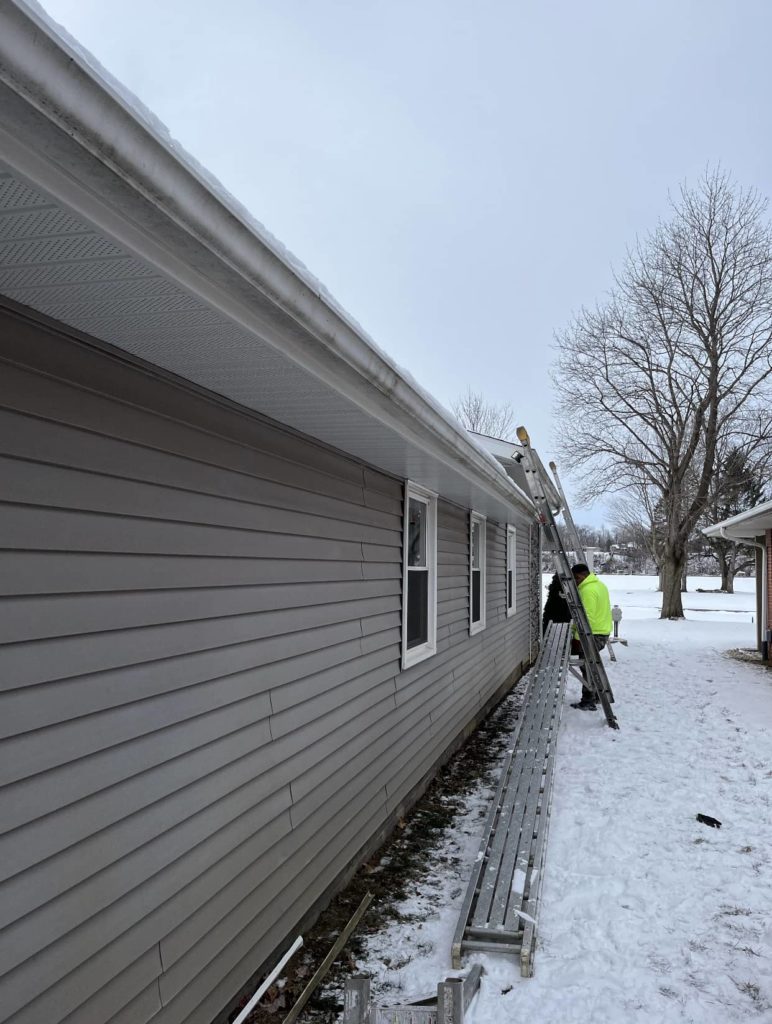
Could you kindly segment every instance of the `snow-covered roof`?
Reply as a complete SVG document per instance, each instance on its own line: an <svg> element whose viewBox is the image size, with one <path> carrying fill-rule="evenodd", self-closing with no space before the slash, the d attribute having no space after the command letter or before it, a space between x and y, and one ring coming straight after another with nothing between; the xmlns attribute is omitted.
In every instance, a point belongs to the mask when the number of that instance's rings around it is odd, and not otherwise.
<svg viewBox="0 0 772 1024"><path fill-rule="evenodd" d="M0 258L0 295L324 442L395 475L415 481L455 501L504 521L513 508L531 506L495 457L472 439L456 420L404 370L395 364L333 299L316 278L175 142L166 128L37 6L17 0L0 4L0 206L8 240Z"/></svg>
<svg viewBox="0 0 772 1024"><path fill-rule="evenodd" d="M514 442L473 431L469 431L470 435L478 445L494 456L529 502L530 500L525 473L520 461L523 450L522 445ZM532 448L531 452L538 464L545 485L545 489L552 508L556 512L561 509L561 497L551 480L536 450Z"/></svg>
<svg viewBox="0 0 772 1024"><path fill-rule="evenodd" d="M730 539L751 539L762 534L767 530L772 528L772 499L723 521L709 526L702 531L706 536L713 537L725 536Z"/></svg>

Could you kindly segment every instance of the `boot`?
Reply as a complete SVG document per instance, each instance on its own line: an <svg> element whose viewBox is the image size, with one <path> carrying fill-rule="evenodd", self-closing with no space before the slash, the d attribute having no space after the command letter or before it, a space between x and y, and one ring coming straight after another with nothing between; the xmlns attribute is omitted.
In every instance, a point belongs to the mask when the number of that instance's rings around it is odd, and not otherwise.
<svg viewBox="0 0 772 1024"><path fill-rule="evenodd" d="M597 707L594 693L585 687L583 687L580 701L571 704L571 707L582 710L596 710Z"/></svg>

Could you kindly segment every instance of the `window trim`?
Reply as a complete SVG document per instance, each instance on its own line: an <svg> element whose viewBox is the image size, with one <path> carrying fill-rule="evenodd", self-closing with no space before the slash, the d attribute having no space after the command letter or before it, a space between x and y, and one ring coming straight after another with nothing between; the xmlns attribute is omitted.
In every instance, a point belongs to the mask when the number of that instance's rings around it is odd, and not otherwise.
<svg viewBox="0 0 772 1024"><path fill-rule="evenodd" d="M487 520L485 516L471 510L469 520L469 635L475 635L483 631L486 627L487 555ZM472 553L473 529L475 524L479 525L480 547L480 565L478 570L480 574L480 618L477 622L473 621L473 562Z"/></svg>
<svg viewBox="0 0 772 1024"><path fill-rule="evenodd" d="M507 619L516 613L517 607L516 580L516 552L517 530L515 525L507 524L506 531L506 561L505 594L506 615ZM510 571L512 575L511 602L510 602L509 579Z"/></svg>
<svg viewBox="0 0 772 1024"><path fill-rule="evenodd" d="M404 494L403 537L403 574L401 619L402 623L401 635L401 666L403 670L412 666L434 655L437 649L437 494L411 482L406 480ZM408 597L408 553L409 505L411 498L424 503L427 509L426 561L428 576L427 641L419 646L407 648Z"/></svg>

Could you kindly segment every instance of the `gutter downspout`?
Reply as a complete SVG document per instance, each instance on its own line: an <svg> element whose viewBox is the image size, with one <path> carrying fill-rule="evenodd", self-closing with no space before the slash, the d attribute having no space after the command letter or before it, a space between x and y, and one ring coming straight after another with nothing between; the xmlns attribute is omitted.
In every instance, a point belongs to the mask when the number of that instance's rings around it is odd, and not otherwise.
<svg viewBox="0 0 772 1024"><path fill-rule="evenodd" d="M766 545L750 539L737 540L726 535L726 527L722 526L719 531L722 538L736 546L742 544L760 549L762 553L762 586L761 590L762 602L762 608L761 651L763 660L767 661L769 657L768 597L767 592L767 550Z"/></svg>

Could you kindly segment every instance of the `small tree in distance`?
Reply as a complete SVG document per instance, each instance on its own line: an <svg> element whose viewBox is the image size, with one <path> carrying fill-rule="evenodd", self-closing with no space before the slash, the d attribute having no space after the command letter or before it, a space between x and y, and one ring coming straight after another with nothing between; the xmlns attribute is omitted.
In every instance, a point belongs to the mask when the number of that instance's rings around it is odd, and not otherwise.
<svg viewBox="0 0 772 1024"><path fill-rule="evenodd" d="M515 433L515 414L508 403L497 405L486 401L480 393L473 392L469 387L466 393L451 403L451 410L460 423L468 430L506 440Z"/></svg>
<svg viewBox="0 0 772 1024"><path fill-rule="evenodd" d="M725 173L708 173L695 190L684 186L672 206L672 217L632 249L606 304L581 311L569 328L557 337L558 358L554 376L562 419L565 454L582 473L585 498L643 490L662 521L655 524L663 593L661 618L682 618L681 580L685 568L688 542L708 504L721 441L729 443L752 411L768 408L772 365L772 231L765 217L767 204L754 192L737 189Z"/></svg>

